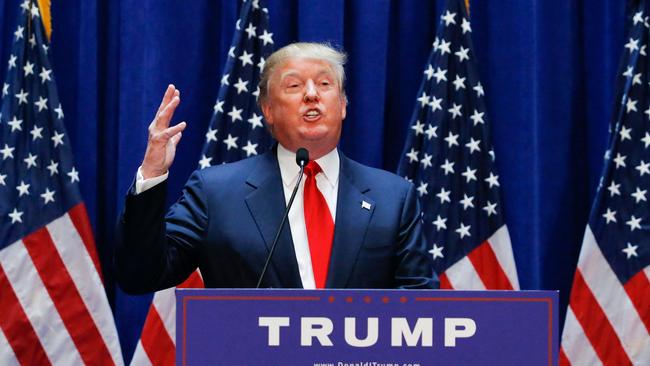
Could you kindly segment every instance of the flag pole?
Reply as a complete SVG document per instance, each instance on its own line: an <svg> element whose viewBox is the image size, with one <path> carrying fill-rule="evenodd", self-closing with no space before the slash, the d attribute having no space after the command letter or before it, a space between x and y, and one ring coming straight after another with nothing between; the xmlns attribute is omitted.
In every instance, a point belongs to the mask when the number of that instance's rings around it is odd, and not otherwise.
<svg viewBox="0 0 650 366"><path fill-rule="evenodd" d="M37 0L40 12L46 35L49 41L51 38L51 34L52 30L51 23L51 0Z"/></svg>

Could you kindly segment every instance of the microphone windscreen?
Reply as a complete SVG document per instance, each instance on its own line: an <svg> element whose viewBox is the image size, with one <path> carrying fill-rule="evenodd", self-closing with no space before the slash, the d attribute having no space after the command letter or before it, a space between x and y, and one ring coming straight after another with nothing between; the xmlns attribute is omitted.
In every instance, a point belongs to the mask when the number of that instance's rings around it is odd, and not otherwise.
<svg viewBox="0 0 650 366"><path fill-rule="evenodd" d="M296 152L296 163L301 167L306 165L309 160L309 153L307 149L303 148L298 148Z"/></svg>

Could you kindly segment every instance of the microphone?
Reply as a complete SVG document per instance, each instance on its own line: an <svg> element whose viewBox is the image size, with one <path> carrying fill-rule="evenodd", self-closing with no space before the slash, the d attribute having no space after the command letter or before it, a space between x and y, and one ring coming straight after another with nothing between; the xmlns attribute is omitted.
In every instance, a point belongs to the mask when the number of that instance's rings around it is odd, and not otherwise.
<svg viewBox="0 0 650 366"><path fill-rule="evenodd" d="M300 167L300 171L297 182L293 190L286 208L283 215L282 219L271 246L271 248L266 260L262 271L256 286L257 290L260 286L263 278L267 270L269 264L278 242L279 236L280 236L290 209L292 205L303 175L304 169L309 160L309 153L307 149L303 148L299 148L296 152L296 164Z"/></svg>
<svg viewBox="0 0 650 366"><path fill-rule="evenodd" d="M299 148L296 153L296 162L297 164L301 169L302 170L309 160L309 153L307 149L303 148Z"/></svg>

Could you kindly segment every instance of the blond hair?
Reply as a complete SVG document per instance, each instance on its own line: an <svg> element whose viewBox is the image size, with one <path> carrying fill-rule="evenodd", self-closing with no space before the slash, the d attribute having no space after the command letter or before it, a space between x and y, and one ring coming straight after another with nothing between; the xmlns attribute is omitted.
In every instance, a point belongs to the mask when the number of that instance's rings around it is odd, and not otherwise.
<svg viewBox="0 0 650 366"><path fill-rule="evenodd" d="M274 52L266 61L260 77L258 102L261 106L268 96L269 88L269 81L276 68L290 58L303 58L321 60L328 62L332 68L337 79L342 97L347 101L344 88L345 76L344 65L347 59L346 53L337 50L328 44L322 43L299 42L290 44Z"/></svg>

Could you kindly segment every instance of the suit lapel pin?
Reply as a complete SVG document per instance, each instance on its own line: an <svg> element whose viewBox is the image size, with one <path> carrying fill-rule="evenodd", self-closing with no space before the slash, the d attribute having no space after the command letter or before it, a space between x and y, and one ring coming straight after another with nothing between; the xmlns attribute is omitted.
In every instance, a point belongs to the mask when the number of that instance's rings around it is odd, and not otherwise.
<svg viewBox="0 0 650 366"><path fill-rule="evenodd" d="M361 206L363 209L370 210L371 208L371 204L368 202L364 200L363 200L361 204Z"/></svg>

